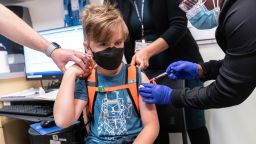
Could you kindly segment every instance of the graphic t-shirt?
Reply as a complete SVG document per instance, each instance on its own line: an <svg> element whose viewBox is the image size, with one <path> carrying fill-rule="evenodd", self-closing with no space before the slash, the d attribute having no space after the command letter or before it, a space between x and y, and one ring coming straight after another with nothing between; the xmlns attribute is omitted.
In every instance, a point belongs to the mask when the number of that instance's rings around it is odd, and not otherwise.
<svg viewBox="0 0 256 144"><path fill-rule="evenodd" d="M142 123L140 118L136 112L136 108L133 104L131 99L126 89L114 91L113 92L105 93L98 92L94 105L93 122L90 123L90 131L88 136L86 139L86 143L108 143L106 144L113 143L132 143L142 129ZM125 84L126 72L126 67L123 63L122 68L118 74L113 77L104 76L98 73L98 86L106 87L110 87L117 86ZM75 99L81 99L87 101L88 99L86 83L84 80L77 80L75 90ZM139 72L139 83L141 78L140 71Z"/></svg>

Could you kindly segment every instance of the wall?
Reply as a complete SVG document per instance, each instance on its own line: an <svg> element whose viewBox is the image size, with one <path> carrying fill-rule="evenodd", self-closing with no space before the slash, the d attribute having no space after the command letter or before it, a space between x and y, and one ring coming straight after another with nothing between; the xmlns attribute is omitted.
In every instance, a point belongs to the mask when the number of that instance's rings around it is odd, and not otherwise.
<svg viewBox="0 0 256 144"><path fill-rule="evenodd" d="M64 9L62 3L64 1L60 0L30 0L32 1L21 2L23 3L15 4L16 5L21 5L29 8L30 13L33 25L33 28L39 31L41 30L57 28L65 26L64 25Z"/></svg>
<svg viewBox="0 0 256 144"><path fill-rule="evenodd" d="M256 123L255 125L256 117L255 113L256 105L256 91L254 91L252 95L242 104L238 106L228 108L207 110L206 112L207 126L209 130L210 135L212 144L256 144L256 138L255 136L256 132ZM34 0L21 4L28 6L30 10L33 24L35 29L40 30L51 28L62 27L63 25L63 11L62 0ZM224 57L224 53L220 50L217 44L207 44L203 45L200 45L200 51L205 61L212 59L220 59ZM181 136L180 136L175 135L171 135L172 139L172 144L176 144L180 143ZM102 0L94 0L99 2Z"/></svg>
<svg viewBox="0 0 256 144"><path fill-rule="evenodd" d="M62 4L63 2L63 0L31 0L29 1L23 2L19 4L15 4L18 5L20 5L28 7L29 9L33 25L33 28L39 31L42 30L56 28L63 27L64 25L64 9ZM89 0L96 3L99 3L103 0Z"/></svg>

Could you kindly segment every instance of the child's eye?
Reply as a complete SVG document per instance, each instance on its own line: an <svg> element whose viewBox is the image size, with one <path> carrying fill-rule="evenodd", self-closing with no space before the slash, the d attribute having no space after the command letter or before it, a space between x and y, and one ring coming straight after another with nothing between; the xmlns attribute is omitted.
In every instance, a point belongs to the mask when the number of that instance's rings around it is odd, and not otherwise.
<svg viewBox="0 0 256 144"><path fill-rule="evenodd" d="M105 43L101 43L101 46L107 46L107 44Z"/></svg>
<svg viewBox="0 0 256 144"><path fill-rule="evenodd" d="M117 45L121 45L122 43L122 41L119 41L115 42L115 43L116 47Z"/></svg>

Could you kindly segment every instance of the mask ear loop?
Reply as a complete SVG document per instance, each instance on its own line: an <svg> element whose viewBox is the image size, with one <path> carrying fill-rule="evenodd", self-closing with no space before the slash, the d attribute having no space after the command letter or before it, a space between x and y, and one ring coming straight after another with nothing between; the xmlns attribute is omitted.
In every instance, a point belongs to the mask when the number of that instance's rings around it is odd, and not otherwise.
<svg viewBox="0 0 256 144"><path fill-rule="evenodd" d="M212 0L214 8L213 10L215 13L216 20L218 17L219 12L220 13L219 0L217 0L217 4L216 5L215 0Z"/></svg>
<svg viewBox="0 0 256 144"><path fill-rule="evenodd" d="M220 10L219 1L220 0L217 0L217 3L215 3L215 0L212 0L214 8L215 9L216 9Z"/></svg>
<svg viewBox="0 0 256 144"><path fill-rule="evenodd" d="M202 1L204 0L199 0L201 4L205 5L203 4L205 4L207 0Z"/></svg>
<svg viewBox="0 0 256 144"><path fill-rule="evenodd" d="M219 0L217 0L217 4L215 6L215 0L213 0L214 8L215 13L214 13L217 21L218 23L218 20L220 12Z"/></svg>
<svg viewBox="0 0 256 144"><path fill-rule="evenodd" d="M214 8L215 10L217 6L216 5L215 0L212 0L212 1ZM218 0L217 0L217 4L218 2Z"/></svg>
<svg viewBox="0 0 256 144"><path fill-rule="evenodd" d="M217 0L217 4L216 7L218 10L219 12L220 10L219 0Z"/></svg>
<svg viewBox="0 0 256 144"><path fill-rule="evenodd" d="M207 0L199 0L197 4L196 5L200 6L198 7L204 6L205 8L204 4L205 4Z"/></svg>

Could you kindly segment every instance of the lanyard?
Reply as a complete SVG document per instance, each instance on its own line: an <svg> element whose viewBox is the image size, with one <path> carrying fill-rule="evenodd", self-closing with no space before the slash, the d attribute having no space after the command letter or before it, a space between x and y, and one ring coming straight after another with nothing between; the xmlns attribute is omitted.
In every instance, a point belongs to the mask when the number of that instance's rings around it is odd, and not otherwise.
<svg viewBox="0 0 256 144"><path fill-rule="evenodd" d="M141 31L142 35L142 40L144 36L144 27L143 20L144 6L144 0L142 0L141 9L141 13L139 13L138 7L136 3L136 0L134 0L134 4L136 11L138 17L141 24L141 28L142 32Z"/></svg>

